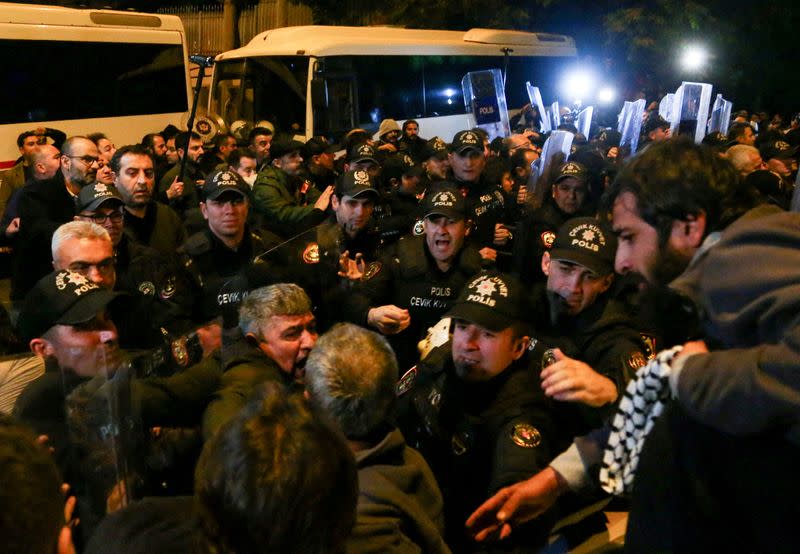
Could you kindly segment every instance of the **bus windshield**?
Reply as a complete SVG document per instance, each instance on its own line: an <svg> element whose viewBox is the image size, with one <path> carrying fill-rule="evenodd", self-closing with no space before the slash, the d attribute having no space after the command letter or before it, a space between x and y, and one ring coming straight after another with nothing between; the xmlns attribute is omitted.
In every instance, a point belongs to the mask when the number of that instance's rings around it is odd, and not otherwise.
<svg viewBox="0 0 800 554"><path fill-rule="evenodd" d="M211 102L211 111L218 114L229 124L237 120L252 122L267 120L274 124L277 129L288 131L294 129L305 130L306 102L309 58L302 56L287 56L285 57L257 57L231 61L219 62L215 67L213 91Z"/></svg>
<svg viewBox="0 0 800 554"><path fill-rule="evenodd" d="M229 124L238 119L253 122L265 119L273 123L278 130L302 133L313 126L313 133L338 137L356 126L375 132L382 118L392 118L397 120L435 118L466 114L461 84L462 78L470 71L507 68L506 95L509 109L518 109L528 102L525 82L530 81L539 87L544 97L555 96L554 81L559 69L563 68L565 57L516 57L452 55L344 55L311 59L298 56L255 57L219 62L216 68L211 110L220 115ZM312 72L312 104L313 122L306 122L306 84L309 68Z"/></svg>

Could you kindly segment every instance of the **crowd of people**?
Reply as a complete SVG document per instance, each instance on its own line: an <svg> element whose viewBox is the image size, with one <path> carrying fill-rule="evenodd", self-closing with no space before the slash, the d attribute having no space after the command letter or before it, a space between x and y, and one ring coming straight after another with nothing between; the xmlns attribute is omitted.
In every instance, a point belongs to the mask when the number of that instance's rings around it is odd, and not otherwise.
<svg viewBox="0 0 800 554"><path fill-rule="evenodd" d="M800 121L737 113L727 135L711 134L700 145L671 133L656 111L646 113L638 153L627 152L616 130L595 128L587 140L565 116L559 129L574 134L571 152L544 163L535 110L528 107L512 120L516 133L492 140L481 127L424 140L418 122L383 120L376 135L355 128L335 142L318 135L304 142L269 127L255 127L245 142L223 132L206 145L199 135L170 127L118 148L104 133L69 137L54 129L36 129L19 135L20 160L0 175L0 214L10 298L0 320L0 488L1 532L13 552L535 552L549 544L555 523L576 512L591 532L609 492L630 516L624 548L632 552L794 551L800 482L794 475L800 456L800 216L789 211L798 168Z"/></svg>

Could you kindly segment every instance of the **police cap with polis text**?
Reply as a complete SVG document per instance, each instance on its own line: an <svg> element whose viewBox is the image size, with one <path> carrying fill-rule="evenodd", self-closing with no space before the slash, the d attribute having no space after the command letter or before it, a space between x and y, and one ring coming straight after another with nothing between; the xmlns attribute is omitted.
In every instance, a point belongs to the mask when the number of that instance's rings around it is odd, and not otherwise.
<svg viewBox="0 0 800 554"><path fill-rule="evenodd" d="M574 178L580 181L586 182L588 178L588 173L586 167L582 164L578 162L567 162L560 167L558 176L555 178L555 184L567 178Z"/></svg>
<svg viewBox="0 0 800 554"><path fill-rule="evenodd" d="M346 197L358 198L368 196L374 196L377 200L380 195L375 188L373 179L367 171L363 170L352 170L344 173L338 178L335 189L336 196L340 198Z"/></svg>
<svg viewBox="0 0 800 554"><path fill-rule="evenodd" d="M466 321L485 328L493 332L499 332L515 324L526 322L528 313L525 293L522 283L515 277L509 274L492 271L484 271L477 275L465 285L451 309L444 317Z"/></svg>
<svg viewBox="0 0 800 554"><path fill-rule="evenodd" d="M600 276L604 276L613 272L617 245L616 237L595 218L587 217L569 219L559 228L550 251L550 259L567 261L583 266Z"/></svg>
<svg viewBox="0 0 800 554"><path fill-rule="evenodd" d="M247 199L249 192L249 187L239 174L234 171L225 169L215 171L208 175L203 186L203 195L205 200L215 200L221 195L228 192L237 194Z"/></svg>
<svg viewBox="0 0 800 554"><path fill-rule="evenodd" d="M380 165L380 164L377 158L377 153L374 147L366 143L361 143L351 148L348 154L349 163L361 163L367 161Z"/></svg>
<svg viewBox="0 0 800 554"><path fill-rule="evenodd" d="M774 140L763 144L760 148L760 153L764 162L774 158L777 159L789 159L795 156L798 150L797 146L792 146L784 140Z"/></svg>
<svg viewBox="0 0 800 554"><path fill-rule="evenodd" d="M78 213L85 212L93 212L98 209L101 205L108 203L108 207L120 206L125 203L115 186L101 183L94 183L94 184L83 187L78 196Z"/></svg>
<svg viewBox="0 0 800 554"><path fill-rule="evenodd" d="M435 188L428 190L422 204L425 218L440 215L456 221L463 220L467 214L467 209L466 200L460 190L453 184L447 182L437 183Z"/></svg>
<svg viewBox="0 0 800 554"><path fill-rule="evenodd" d="M483 154L484 150L484 145L482 137L478 133L473 130L465 130L456 133L451 143L450 150L455 153L461 155L469 151L472 151Z"/></svg>
<svg viewBox="0 0 800 554"><path fill-rule="evenodd" d="M54 325L76 325L90 321L100 312L104 310L113 299L122 294L99 286L81 274L67 270L57 270L40 279L26 297L18 321L18 329L25 342L41 336Z"/></svg>

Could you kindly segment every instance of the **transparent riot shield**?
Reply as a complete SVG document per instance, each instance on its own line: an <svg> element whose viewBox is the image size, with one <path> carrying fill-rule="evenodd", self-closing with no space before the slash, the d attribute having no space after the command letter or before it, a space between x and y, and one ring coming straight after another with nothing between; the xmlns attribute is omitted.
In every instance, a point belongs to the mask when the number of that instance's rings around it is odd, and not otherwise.
<svg viewBox="0 0 800 554"><path fill-rule="evenodd" d="M553 180L552 172L567 160L571 150L574 134L570 132L557 130L552 132L545 142L536 172L532 172L528 184L528 195L535 207L541 206Z"/></svg>
<svg viewBox="0 0 800 554"><path fill-rule="evenodd" d="M553 130L556 130L561 124L560 106L558 101L554 101L551 105L550 110L551 125Z"/></svg>
<svg viewBox="0 0 800 554"><path fill-rule="evenodd" d="M143 491L144 465L146 443L141 418L139 398L132 392L133 366L123 359L109 331L99 331L100 335L108 332L110 337L92 350L82 346L67 354L73 363L62 363L61 372L67 432L68 467L65 478L75 490L83 532L89 534L97 522L107 514L125 507L134 499L140 497Z"/></svg>
<svg viewBox="0 0 800 554"><path fill-rule="evenodd" d="M674 101L674 93L667 93L661 101L659 105L659 114L665 121L672 122L672 112Z"/></svg>
<svg viewBox="0 0 800 554"><path fill-rule="evenodd" d="M530 82L526 82L526 86L530 103L531 105L536 107L540 115L540 133L543 134L549 133L552 129L549 115L544 106L539 88L531 85Z"/></svg>
<svg viewBox="0 0 800 554"><path fill-rule="evenodd" d="M695 143L700 144L705 135L712 90L712 85L704 83L683 82L674 95L671 125L671 136L684 135L691 136Z"/></svg>
<svg viewBox="0 0 800 554"><path fill-rule="evenodd" d="M790 207L790 211L796 212L800 212L800 171L798 171L795 182L794 189L791 201Z"/></svg>
<svg viewBox="0 0 800 554"><path fill-rule="evenodd" d="M590 138L591 126L594 110L593 106L588 106L579 113L576 119L576 125L578 132L584 136L588 141Z"/></svg>
<svg viewBox="0 0 800 554"><path fill-rule="evenodd" d="M625 102L623 109L620 115L620 120L619 127L621 135L620 146L621 149L626 147L630 149L630 155L632 155L637 151L639 139L641 133L643 116L646 103L644 99L640 99L634 102Z"/></svg>
<svg viewBox="0 0 800 554"><path fill-rule="evenodd" d="M732 107L732 102L725 100L721 94L717 94L711 113L708 124L708 134L718 132L724 135L727 135Z"/></svg>
<svg viewBox="0 0 800 554"><path fill-rule="evenodd" d="M469 72L462 79L462 86L466 110L473 115L476 125L487 132L490 140L499 137L505 138L511 135L506 99L503 84L502 72L498 69Z"/></svg>

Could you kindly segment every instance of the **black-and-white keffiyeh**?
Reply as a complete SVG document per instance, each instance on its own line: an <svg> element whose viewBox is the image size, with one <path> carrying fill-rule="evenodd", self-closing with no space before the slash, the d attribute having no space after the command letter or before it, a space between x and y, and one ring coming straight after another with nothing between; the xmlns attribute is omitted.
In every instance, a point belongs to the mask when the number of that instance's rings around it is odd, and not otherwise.
<svg viewBox="0 0 800 554"><path fill-rule="evenodd" d="M683 346L677 346L671 349L663 351L637 371L635 378L628 383L623 397L620 402L612 423L612 428L604 454L600 475L601 486L606 492L616 495L631 494L640 454L647 436L671 396L669 378L673 359L682 350Z"/></svg>

